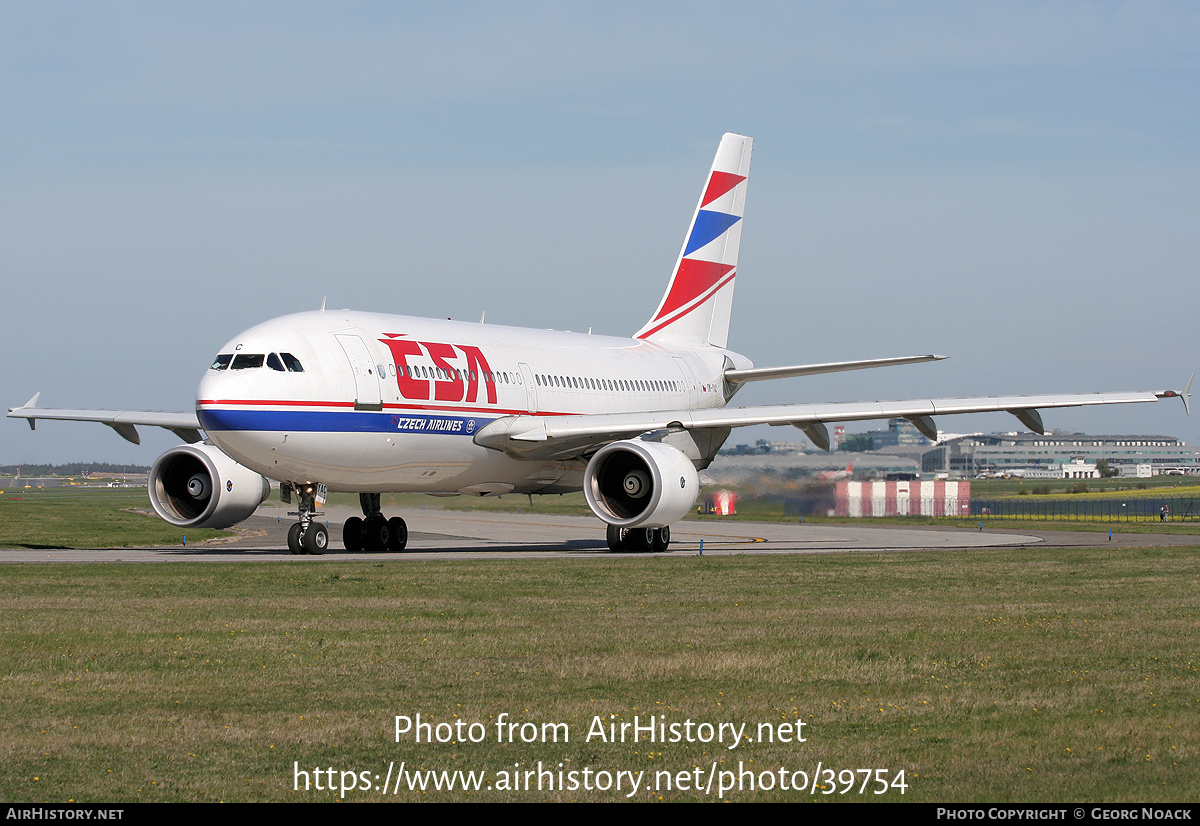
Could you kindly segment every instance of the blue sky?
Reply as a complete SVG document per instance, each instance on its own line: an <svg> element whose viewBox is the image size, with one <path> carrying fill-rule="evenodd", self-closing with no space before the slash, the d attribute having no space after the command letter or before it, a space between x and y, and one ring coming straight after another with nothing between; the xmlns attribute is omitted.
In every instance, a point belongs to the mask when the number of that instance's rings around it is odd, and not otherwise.
<svg viewBox="0 0 1200 826"><path fill-rule="evenodd" d="M6 345L0 381L8 408L40 390L46 406L186 410L212 354L236 332L276 315L328 305L509 324L626 334L638 329L658 302L721 132L736 131L756 138L730 344L760 366L935 352L953 357L937 364L768 383L744 390L738 404L1179 387L1200 364L1196 333L1200 239L1200 7L1190 3L600 3L0 3L0 253ZM147 432L139 449L99 425L46 422L32 435L23 422L5 420L0 431L0 463L82 460L149 463L175 439ZM1047 426L1102 432L1154 432L1198 440L1200 428L1176 403L1045 414ZM941 419L944 431L1014 429L1010 416Z"/></svg>

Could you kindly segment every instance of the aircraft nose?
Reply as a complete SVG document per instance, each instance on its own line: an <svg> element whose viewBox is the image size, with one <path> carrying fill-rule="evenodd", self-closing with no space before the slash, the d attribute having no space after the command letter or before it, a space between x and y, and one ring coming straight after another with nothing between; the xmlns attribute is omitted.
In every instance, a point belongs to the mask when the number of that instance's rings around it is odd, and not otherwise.
<svg viewBox="0 0 1200 826"><path fill-rule="evenodd" d="M197 403L240 398L246 392L246 383L237 381L235 377L227 367L223 370L209 369L200 380L197 392Z"/></svg>
<svg viewBox="0 0 1200 826"><path fill-rule="evenodd" d="M209 369L201 379L199 383L197 396L199 400L209 400L221 397L220 389L223 384L223 371Z"/></svg>

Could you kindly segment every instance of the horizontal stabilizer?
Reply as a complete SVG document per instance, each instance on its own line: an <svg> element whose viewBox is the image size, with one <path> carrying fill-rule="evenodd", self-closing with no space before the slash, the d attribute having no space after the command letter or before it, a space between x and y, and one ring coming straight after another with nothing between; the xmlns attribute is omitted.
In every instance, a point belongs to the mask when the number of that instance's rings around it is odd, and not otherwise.
<svg viewBox="0 0 1200 826"><path fill-rule="evenodd" d="M735 383L796 377L890 366L904 365L945 359L945 356L931 354L926 355L828 363L779 367L743 369L730 369L725 371L725 377L728 382Z"/></svg>

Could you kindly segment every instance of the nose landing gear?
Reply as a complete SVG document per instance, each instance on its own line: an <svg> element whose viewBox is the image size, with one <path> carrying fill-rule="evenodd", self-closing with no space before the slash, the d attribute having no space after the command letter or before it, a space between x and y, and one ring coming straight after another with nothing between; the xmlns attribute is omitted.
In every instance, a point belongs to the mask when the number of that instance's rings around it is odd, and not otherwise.
<svg viewBox="0 0 1200 826"><path fill-rule="evenodd" d="M328 532L325 526L317 523L310 524L308 528L304 529L301 523L297 522L290 527L288 535L288 546L292 554L297 555L308 554L323 555L328 547Z"/></svg>
<svg viewBox="0 0 1200 826"><path fill-rule="evenodd" d="M329 540L327 528L314 520L324 514L316 510L318 492L323 501L325 490L324 486L302 485L291 484L281 488L281 496L284 502L290 502L290 493L295 492L298 498L298 511L288 513L298 517L299 521L291 526L288 533L288 547L292 554L297 555L309 554L318 555L324 554L328 546Z"/></svg>

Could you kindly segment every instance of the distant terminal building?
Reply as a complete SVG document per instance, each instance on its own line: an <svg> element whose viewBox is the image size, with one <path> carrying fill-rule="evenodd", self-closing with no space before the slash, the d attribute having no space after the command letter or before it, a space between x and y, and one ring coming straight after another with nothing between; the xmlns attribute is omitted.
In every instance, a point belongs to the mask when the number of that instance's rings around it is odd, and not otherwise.
<svg viewBox="0 0 1200 826"><path fill-rule="evenodd" d="M926 437L919 433L915 426L906 420L901 418L888 419L888 430L867 431L872 438L872 449L877 451L890 447L917 446L924 446L932 444Z"/></svg>
<svg viewBox="0 0 1200 826"><path fill-rule="evenodd" d="M942 475L952 478L976 478L982 476L1012 475L1028 478L1095 478L1101 475L1098 467L1103 460L1111 471L1122 477L1143 478L1156 475L1200 475L1200 451L1173 437L1137 435L1093 435L1077 433L1005 433L968 435L946 440L922 454L922 473L926 476Z"/></svg>
<svg viewBox="0 0 1200 826"><path fill-rule="evenodd" d="M804 453L804 445L795 443L778 443L763 439L758 439L753 446L745 444L736 444L732 448L727 447L720 450L718 455L727 456L750 456L769 455L776 456Z"/></svg>

